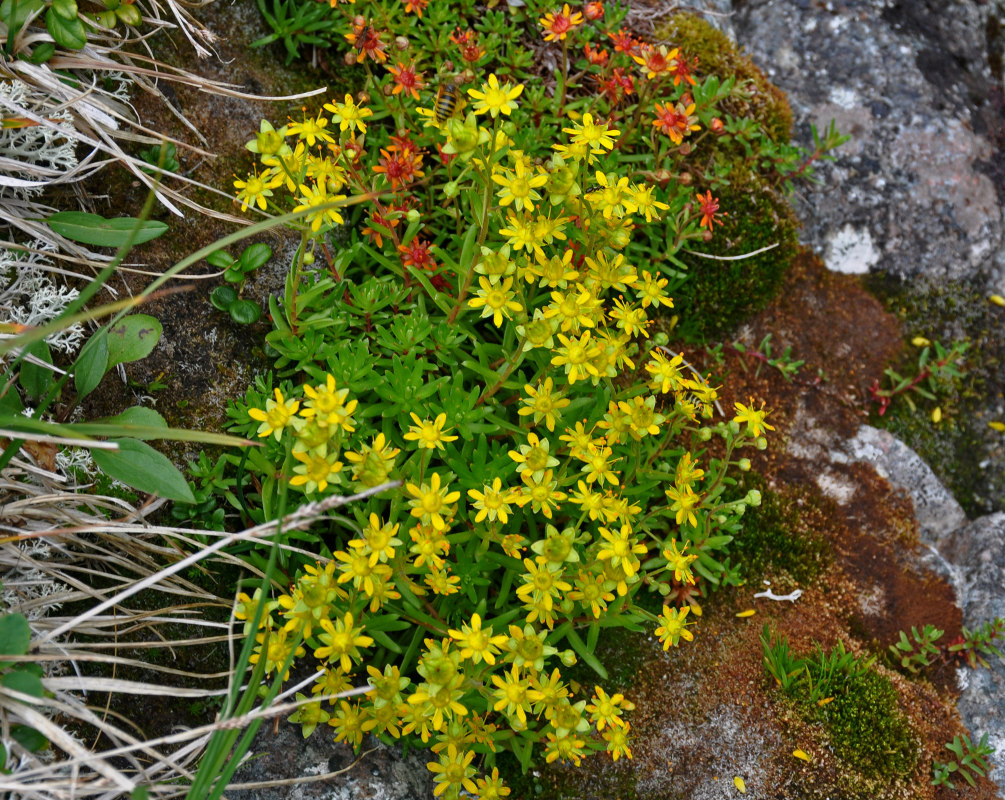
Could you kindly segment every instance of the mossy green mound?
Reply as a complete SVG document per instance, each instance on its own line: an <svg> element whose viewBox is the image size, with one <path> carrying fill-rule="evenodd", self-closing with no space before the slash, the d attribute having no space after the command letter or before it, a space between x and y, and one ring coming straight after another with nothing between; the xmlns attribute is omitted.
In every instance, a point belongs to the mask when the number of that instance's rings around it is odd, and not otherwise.
<svg viewBox="0 0 1005 800"><path fill-rule="evenodd" d="M675 291L675 300L684 321L681 331L685 336L698 338L717 335L731 329L749 315L765 307L777 293L797 251L798 223L784 190L784 179L756 147L750 147L742 138L724 134L713 139L711 154L702 157L717 165L716 182L698 188L712 191L726 215L714 230L711 240L687 249L727 259L775 246L753 257L736 260L721 260L683 253L681 258L691 265L687 281ZM720 106L729 117L751 119L767 139L778 145L788 145L793 115L784 96L727 36L693 14L675 14L656 31L656 38L678 45L688 57L698 57L698 73L737 78L737 91Z"/></svg>

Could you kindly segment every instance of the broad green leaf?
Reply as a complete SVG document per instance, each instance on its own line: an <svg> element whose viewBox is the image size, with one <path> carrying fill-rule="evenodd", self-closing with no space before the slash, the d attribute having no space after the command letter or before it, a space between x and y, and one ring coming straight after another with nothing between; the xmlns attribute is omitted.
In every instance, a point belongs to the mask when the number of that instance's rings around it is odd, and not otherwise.
<svg viewBox="0 0 1005 800"><path fill-rule="evenodd" d="M238 300L230 305L228 310L232 319L239 324L248 325L255 323L260 319L262 312L261 308L256 302L249 300Z"/></svg>
<svg viewBox="0 0 1005 800"><path fill-rule="evenodd" d="M0 619L0 655L23 655L27 653L31 637L31 630L25 617L21 614L5 614Z"/></svg>
<svg viewBox="0 0 1005 800"><path fill-rule="evenodd" d="M35 729L26 725L15 725L11 727L11 736L26 749L31 752L37 752L48 747L49 743L45 736Z"/></svg>
<svg viewBox="0 0 1005 800"><path fill-rule="evenodd" d="M115 451L92 449L92 456L97 466L107 475L140 491L161 496L176 501L194 503L195 499L182 473L162 454L143 442L133 439L114 440L120 447Z"/></svg>
<svg viewBox="0 0 1005 800"><path fill-rule="evenodd" d="M52 0L52 10L62 17L68 20L73 20L77 18L78 14L78 9L76 0Z"/></svg>
<svg viewBox="0 0 1005 800"><path fill-rule="evenodd" d="M154 317L142 313L125 317L108 330L108 370L120 363L137 361L149 355L159 341L162 331L161 323Z"/></svg>
<svg viewBox="0 0 1005 800"><path fill-rule="evenodd" d="M55 45L51 42L40 42L35 46L30 55L26 60L31 63L38 65L46 62L55 54Z"/></svg>
<svg viewBox="0 0 1005 800"><path fill-rule="evenodd" d="M87 44L86 32L82 22L78 17L67 19L51 9L46 15L46 27L56 44L70 50L80 50Z"/></svg>
<svg viewBox="0 0 1005 800"><path fill-rule="evenodd" d="M41 681L38 676L24 670L15 669L8 672L0 678L0 682L5 688L39 698L43 696L44 690Z"/></svg>
<svg viewBox="0 0 1005 800"><path fill-rule="evenodd" d="M4 0L0 5L0 21L5 22L12 36L22 29L28 17L44 8L43 0Z"/></svg>
<svg viewBox="0 0 1005 800"><path fill-rule="evenodd" d="M106 332L102 330L95 334L82 349L76 361L74 369L74 382L78 395L78 399L84 397L96 388L107 370L108 358L108 345Z"/></svg>
<svg viewBox="0 0 1005 800"><path fill-rule="evenodd" d="M107 219L97 214L74 211L53 213L47 220L50 227L57 233L69 239L90 245L108 247L120 247L128 241L135 228L136 232L132 244L141 244L161 236L168 228L166 223L125 217ZM46 19L51 19L54 15L50 13Z"/></svg>
<svg viewBox="0 0 1005 800"><path fill-rule="evenodd" d="M272 255L272 251L271 247L263 243L255 243L246 248L242 253L238 260L242 271L247 272L259 268L267 263Z"/></svg>
<svg viewBox="0 0 1005 800"><path fill-rule="evenodd" d="M53 382L53 372L46 368L32 363L26 359L21 362L20 369L20 383L31 399L38 399L47 391ZM24 348L25 353L33 356L47 363L52 364L51 353L47 344L44 340L39 340Z"/></svg>
<svg viewBox="0 0 1005 800"><path fill-rule="evenodd" d="M221 311L227 311L232 304L236 302L238 298L237 291L230 286L223 285L215 288L210 295L210 303L217 309Z"/></svg>

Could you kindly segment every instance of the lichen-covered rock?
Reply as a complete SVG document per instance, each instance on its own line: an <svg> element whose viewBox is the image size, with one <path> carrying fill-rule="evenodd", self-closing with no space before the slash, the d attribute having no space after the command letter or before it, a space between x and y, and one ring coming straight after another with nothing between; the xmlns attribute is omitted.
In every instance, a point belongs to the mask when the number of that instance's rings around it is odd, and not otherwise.
<svg viewBox="0 0 1005 800"><path fill-rule="evenodd" d="M412 750L406 757L400 749L387 746L372 737L366 738L361 756L357 757L348 744L335 742L331 730L326 727L317 729L307 740L303 738L300 725L282 720L275 734L271 722L262 725L252 745L251 752L257 755L239 769L232 783L248 787L227 790L228 800L356 800L361 797L370 800L427 800L433 797L432 775L427 768L429 752Z"/></svg>
<svg viewBox="0 0 1005 800"><path fill-rule="evenodd" d="M837 160L818 169L828 190L805 193L798 204L806 242L825 256L830 268L848 272L879 270L905 277L960 279L981 275L997 292L1005 288L1005 260L1001 200L1005 184L1001 180L1001 108L996 109L992 86L1001 77L992 68L993 55L984 34L1000 25L1001 8L974 0L939 1L931 0L852 0L838 4L785 0L754 0L742 4L734 25L739 41L787 95L796 118L794 140L810 144L810 123L822 130L832 119L853 138L839 150Z"/></svg>
<svg viewBox="0 0 1005 800"><path fill-rule="evenodd" d="M974 629L998 617L1005 617L1005 512L985 516L960 529L943 541L942 550L947 559L959 568L961 579L957 588L964 617L964 627ZM1005 753L1005 691L1005 661L991 658L988 669L961 669L959 675L962 692L959 701L960 714L972 731L974 740L986 732L999 757ZM1005 791L1000 791L1000 796L1005 798Z"/></svg>

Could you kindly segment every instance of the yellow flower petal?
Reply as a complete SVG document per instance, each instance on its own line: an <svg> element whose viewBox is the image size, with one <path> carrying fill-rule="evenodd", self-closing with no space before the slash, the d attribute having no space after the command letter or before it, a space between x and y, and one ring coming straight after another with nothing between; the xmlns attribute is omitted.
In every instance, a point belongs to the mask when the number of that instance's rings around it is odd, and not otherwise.
<svg viewBox="0 0 1005 800"><path fill-rule="evenodd" d="M742 794L746 793L745 783L741 777L737 776L733 780L734 784L739 792Z"/></svg>
<svg viewBox="0 0 1005 800"><path fill-rule="evenodd" d="M942 416L942 412L940 407L936 407L931 414L931 419L933 423L937 424L941 422Z"/></svg>
<svg viewBox="0 0 1005 800"><path fill-rule="evenodd" d="M811 755L800 749L797 749L792 752L793 756L804 761L808 762L812 759Z"/></svg>
<svg viewBox="0 0 1005 800"><path fill-rule="evenodd" d="M829 696L831 697L826 697L820 700L816 702L819 707L826 705L834 700L834 696Z"/></svg>
<svg viewBox="0 0 1005 800"><path fill-rule="evenodd" d="M991 428L998 432L1005 432L1005 423L998 421L990 421L988 424Z"/></svg>
<svg viewBox="0 0 1005 800"><path fill-rule="evenodd" d="M911 341L912 345L919 347L927 346L931 344L930 340L922 336L915 336Z"/></svg>
<svg viewBox="0 0 1005 800"><path fill-rule="evenodd" d="M747 609L736 614L735 616L739 618L743 618L750 617L756 614L756 609Z"/></svg>
<svg viewBox="0 0 1005 800"><path fill-rule="evenodd" d="M997 294L992 294L989 298L991 302L997 305L1001 306L1005 306L1005 297Z"/></svg>

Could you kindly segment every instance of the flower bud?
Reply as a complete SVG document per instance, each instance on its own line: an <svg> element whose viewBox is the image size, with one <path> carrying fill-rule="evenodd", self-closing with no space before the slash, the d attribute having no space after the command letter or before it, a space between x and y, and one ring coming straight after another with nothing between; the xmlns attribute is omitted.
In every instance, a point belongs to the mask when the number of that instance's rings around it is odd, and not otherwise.
<svg viewBox="0 0 1005 800"><path fill-rule="evenodd" d="M350 66L356 63L356 55L353 50L349 50L344 53L343 60L346 65Z"/></svg>
<svg viewBox="0 0 1005 800"><path fill-rule="evenodd" d="M692 185L693 181L693 176L690 172L684 171L686 172L681 173L678 180L681 185L686 187Z"/></svg>
<svg viewBox="0 0 1005 800"><path fill-rule="evenodd" d="M402 36L397 36L394 41L394 45L399 51L403 51L408 49L410 43L406 37Z"/></svg>
<svg viewBox="0 0 1005 800"><path fill-rule="evenodd" d="M705 442L709 441L712 437L712 429L708 427L703 427L698 430L698 436L699 440Z"/></svg>
<svg viewBox="0 0 1005 800"><path fill-rule="evenodd" d="M717 135L724 133L724 125L721 119L715 116L711 121L709 127L712 132Z"/></svg>
<svg viewBox="0 0 1005 800"><path fill-rule="evenodd" d="M745 458L741 458L738 462L738 467L741 472L748 472L751 468L751 463L749 459Z"/></svg>
<svg viewBox="0 0 1005 800"><path fill-rule="evenodd" d="M457 181L450 181L444 185L443 190L445 196L451 199L455 198L459 194L460 188Z"/></svg>
<svg viewBox="0 0 1005 800"><path fill-rule="evenodd" d="M710 242L713 238L713 234L711 230L705 230L702 235L703 242Z"/></svg>
<svg viewBox="0 0 1005 800"><path fill-rule="evenodd" d="M617 250L621 250L628 246L631 240L631 233L627 228L620 226L611 232L609 240L609 244Z"/></svg>
<svg viewBox="0 0 1005 800"><path fill-rule="evenodd" d="M760 491L752 488L747 494L744 501L746 505L753 507L758 507L761 505L762 497Z"/></svg>
<svg viewBox="0 0 1005 800"><path fill-rule="evenodd" d="M683 156L688 156L692 151L691 145L687 142L683 142L678 149L679 154Z"/></svg>
<svg viewBox="0 0 1005 800"><path fill-rule="evenodd" d="M410 223L418 222L421 218L420 212L416 209L409 209L405 215L406 220Z"/></svg>
<svg viewBox="0 0 1005 800"><path fill-rule="evenodd" d="M567 649L560 654L560 658L564 666L571 667L575 665L578 660L576 654L571 649Z"/></svg>
<svg viewBox="0 0 1005 800"><path fill-rule="evenodd" d="M314 264L315 260L315 256L313 252L305 252L303 256L303 264L308 265L308 266Z"/></svg>
<svg viewBox="0 0 1005 800"><path fill-rule="evenodd" d="M756 439L755 445L757 449L762 451L767 448L767 441L765 437L761 436Z"/></svg>
<svg viewBox="0 0 1005 800"><path fill-rule="evenodd" d="M740 423L734 420L732 420L727 423L728 432L735 437L739 435L741 427L740 428Z"/></svg>

